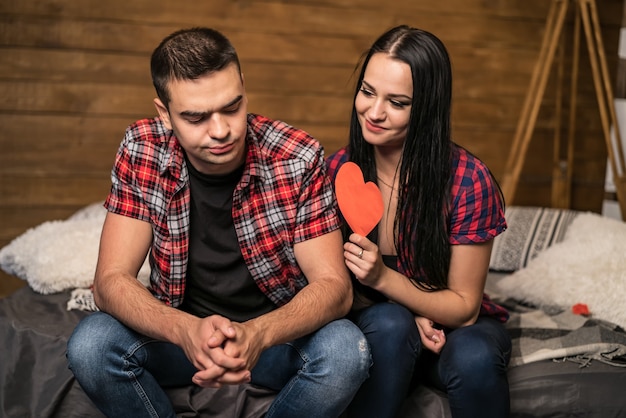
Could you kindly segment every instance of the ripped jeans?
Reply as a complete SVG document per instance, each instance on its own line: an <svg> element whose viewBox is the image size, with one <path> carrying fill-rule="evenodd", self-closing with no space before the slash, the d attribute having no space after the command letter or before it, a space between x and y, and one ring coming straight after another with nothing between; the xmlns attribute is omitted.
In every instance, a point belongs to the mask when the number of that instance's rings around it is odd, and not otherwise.
<svg viewBox="0 0 626 418"><path fill-rule="evenodd" d="M95 312L81 321L74 331L68 343L67 355L69 366L83 389L94 403L105 415L118 418L129 417L177 417L164 388L192 384L191 379L196 370L181 348L173 344L152 339L136 333L106 313ZM361 331L348 319L332 321L314 333L285 344L274 346L263 352L252 372L252 383L278 391L277 395L265 417L337 417L344 411L363 381L367 378L371 360L369 348Z"/></svg>

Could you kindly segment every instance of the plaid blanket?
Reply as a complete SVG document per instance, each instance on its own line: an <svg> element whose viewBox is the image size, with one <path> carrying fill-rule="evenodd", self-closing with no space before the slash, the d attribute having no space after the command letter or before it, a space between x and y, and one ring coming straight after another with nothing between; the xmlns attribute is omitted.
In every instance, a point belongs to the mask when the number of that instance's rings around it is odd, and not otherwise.
<svg viewBox="0 0 626 418"><path fill-rule="evenodd" d="M496 296L492 299L509 310L511 319L505 324L511 336L513 344L510 367L548 359L559 360L568 360L580 363L582 368L588 365L594 360L599 361L618 367L626 367L626 331L617 325L608 322L574 314L571 310L564 310L560 308L546 308L538 309L532 306L522 304L512 299L500 299Z"/></svg>
<svg viewBox="0 0 626 418"><path fill-rule="evenodd" d="M68 300L67 305L67 310L97 311L99 310L94 300L93 292L91 288L77 288L71 291L69 302Z"/></svg>

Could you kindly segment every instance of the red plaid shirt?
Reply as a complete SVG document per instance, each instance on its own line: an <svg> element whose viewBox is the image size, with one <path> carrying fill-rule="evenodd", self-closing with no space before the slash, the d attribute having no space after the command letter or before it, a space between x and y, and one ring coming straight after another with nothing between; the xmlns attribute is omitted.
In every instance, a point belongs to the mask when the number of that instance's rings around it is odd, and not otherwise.
<svg viewBox="0 0 626 418"><path fill-rule="evenodd" d="M278 306L285 304L308 283L296 262L293 248L294 244L322 235L339 228L340 222L330 180L326 175L322 146L306 133L281 122L250 114L248 118L247 151L244 173L233 195L233 220L244 260L252 276L261 290ZM152 225L153 241L150 255L151 275L151 291L157 298L174 307L181 305L184 296L189 244L190 210L189 174L182 149L172 131L166 129L159 118L140 120L128 128L117 154L112 174L112 189L104 205L109 211L148 222Z"/></svg>
<svg viewBox="0 0 626 418"><path fill-rule="evenodd" d="M449 241L451 245L479 243L492 239L507 228L501 201L498 197L498 190L490 175L489 171L482 161L470 154L462 148L455 146L453 163L454 177L451 192L451 198L449 228ZM481 309L481 315L491 316L503 322L508 319L508 312L502 307L491 301L488 296L484 294ZM327 164L330 176L334 179L341 165L349 160L348 149L342 148L327 159ZM407 276L407 267L401 264L398 257L398 271Z"/></svg>

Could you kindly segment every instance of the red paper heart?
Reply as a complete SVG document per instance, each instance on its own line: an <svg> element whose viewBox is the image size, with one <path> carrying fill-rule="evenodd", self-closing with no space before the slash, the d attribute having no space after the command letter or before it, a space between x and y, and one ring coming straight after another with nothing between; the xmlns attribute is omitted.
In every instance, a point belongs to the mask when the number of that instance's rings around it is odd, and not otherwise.
<svg viewBox="0 0 626 418"><path fill-rule="evenodd" d="M372 182L365 183L362 172L358 165L352 162L347 162L342 165L337 174L335 181L335 189L339 208L343 216L350 227L355 233L365 236L378 224L383 214L383 205L382 196L378 187Z"/></svg>

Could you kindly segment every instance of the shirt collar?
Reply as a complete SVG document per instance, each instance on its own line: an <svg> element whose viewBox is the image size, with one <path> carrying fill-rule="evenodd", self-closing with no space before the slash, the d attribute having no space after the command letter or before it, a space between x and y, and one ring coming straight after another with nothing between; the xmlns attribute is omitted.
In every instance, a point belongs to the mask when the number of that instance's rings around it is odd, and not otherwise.
<svg viewBox="0 0 626 418"><path fill-rule="evenodd" d="M253 177L263 181L268 177L267 168L261 163L263 160L262 156L263 152L260 145L260 140L254 131L248 123L246 136L247 150L244 173L240 185L247 186ZM161 162L159 169L161 176L165 176L168 173L177 181L185 180L189 174L185 162L184 152L178 140L172 130L168 130L166 136L167 145L165 158Z"/></svg>
<svg viewBox="0 0 626 418"><path fill-rule="evenodd" d="M164 140L167 141L166 153L164 158L160 161L159 171L161 176L169 175L177 181L182 180L188 176L187 167L186 169L184 154L183 150L178 140L172 130L168 130Z"/></svg>

